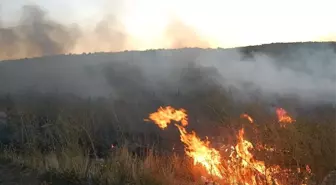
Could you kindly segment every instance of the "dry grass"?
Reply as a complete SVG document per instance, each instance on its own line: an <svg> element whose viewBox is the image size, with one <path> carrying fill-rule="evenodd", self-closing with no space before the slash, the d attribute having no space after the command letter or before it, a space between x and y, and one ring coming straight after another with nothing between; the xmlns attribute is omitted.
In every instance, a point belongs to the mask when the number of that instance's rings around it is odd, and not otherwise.
<svg viewBox="0 0 336 185"><path fill-rule="evenodd" d="M21 148L20 152L16 152L10 147L3 147L1 154L2 159L9 159L15 163L24 165L36 170L43 175L43 180L47 183L54 182L77 184L113 184L117 185L124 184L169 185L176 184L180 185L201 184L200 177L203 172L202 168L193 165L192 161L188 157L170 153L166 155L155 155L151 154L144 159L137 158L131 155L125 146L116 153L111 153L105 158L105 162L100 162L90 158L87 151L105 140L100 137L102 135L99 129L105 131L112 127L111 135L120 140L131 140L124 135L127 128L122 126L126 121L127 114L123 113L128 107L124 105L120 110L113 109L107 114L95 115L86 109L84 104L67 112L57 113L52 120L45 119L40 122L40 116L32 111L19 111L13 113L9 124L13 133L13 137ZM276 121L275 117L265 112L262 105L246 105L243 112L248 112L255 120L255 130L250 123L231 112L229 103L219 104L224 99L217 100L211 99L212 105L198 103L197 106L205 108L189 112L191 127L195 123L194 129L202 135L212 136L207 133L202 133L202 129L197 130L196 120L201 120L198 128L208 128L203 123L208 123L209 130L215 127L215 132L210 139L214 145L221 143L234 145L237 132L240 128L244 127L246 131L246 138L255 145L259 142L274 146L279 152L253 152L257 159L265 161L267 165L276 164L286 168L295 168L299 166L310 165L313 174L310 181L321 182L324 176L336 166L335 158L336 154L335 121L334 116L322 116L315 114L316 120L305 119L305 116L299 116L294 124L282 129ZM166 132L179 139L174 131L161 131L152 125L156 132L164 134ZM41 152L41 145L55 148L48 152ZM152 110L145 110L146 114L132 120L135 122L146 117ZM167 143L162 135L163 140L155 150L160 150ZM114 120L112 124L107 124L105 120ZM86 141L84 145L79 144L79 140ZM109 142L113 140L104 138ZM196 114L202 112L204 115ZM97 112L104 112L98 109ZM210 119L206 119L207 115Z"/></svg>
<svg viewBox="0 0 336 185"><path fill-rule="evenodd" d="M192 164L190 160L186 158L182 158L176 155L166 156L157 156L150 154L145 159L141 159L130 154L126 148L123 148L115 154L110 156L103 161L94 160L77 151L65 150L58 154L54 152L43 155L38 152L27 153L23 155L18 155L8 149L3 151L1 157L5 159L9 159L16 164L22 164L30 168L35 169L41 174L52 174L55 178L48 180L53 181L58 178L64 179L72 184L114 184L118 185L123 184L147 184L145 185L178 184L185 185L197 183L200 179L197 178L198 174L196 169L192 169Z"/></svg>

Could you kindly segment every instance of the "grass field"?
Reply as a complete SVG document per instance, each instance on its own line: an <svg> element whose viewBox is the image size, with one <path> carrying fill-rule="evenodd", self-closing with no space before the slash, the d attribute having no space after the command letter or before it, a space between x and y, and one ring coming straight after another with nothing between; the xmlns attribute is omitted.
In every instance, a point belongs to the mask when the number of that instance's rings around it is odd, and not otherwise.
<svg viewBox="0 0 336 185"><path fill-rule="evenodd" d="M177 129L173 126L161 131L154 123L142 121L159 107L144 105L136 105L132 102L115 102L111 104L106 100L77 100L66 104L61 104L59 99L52 102L49 95L46 100L34 101L34 107L21 103L11 107L11 98L7 97L4 101L7 106L8 121L6 129L12 139L2 147L1 157L14 163L22 165L45 177L46 181L76 184L90 183L107 184L202 184L201 177L208 175L201 165L194 165L192 159L184 153ZM257 160L265 162L266 166L277 165L284 169L291 169L295 171L291 177L292 182L284 182L288 184L301 182L303 178L302 173L297 173L296 169L308 165L312 172L309 176L309 180L315 182L321 182L324 176L335 168L335 123L334 110L333 106L316 107L309 113L295 114L295 122L283 128L277 120L276 113L267 110L267 105L260 102L252 102L243 104L233 112L230 108L230 101L219 93L211 98L222 98L215 101L206 98L202 102L186 101L188 96L179 98L185 100L184 104L188 113L189 125L187 130L195 130L201 139L208 137L213 147L219 149L222 144L235 146L238 132L241 128L245 129L244 138L250 141L255 147L259 144L271 146L278 152L269 152L265 150L255 150L251 152ZM154 151L144 159L131 155L128 149L134 143L149 144ZM94 151L99 148L107 154L103 163L89 156L90 151ZM109 154L109 146L115 139L124 144L123 149ZM241 117L238 112L249 114L254 120L254 124ZM137 112L133 111L135 107L145 107ZM293 107L286 107L289 111ZM160 155L153 155L159 151Z"/></svg>
<svg viewBox="0 0 336 185"><path fill-rule="evenodd" d="M138 51L115 53L101 53L78 55L63 55L13 61L4 61L0 66L0 112L7 114L6 123L0 123L1 160L0 165L0 184L54 184L58 185L73 184L103 184L122 185L126 184L149 185L180 185L203 184L214 181L222 185L233 184L257 185L276 184L288 185L297 184L319 184L327 174L336 168L336 111L335 102L330 102L334 96L332 87L335 77L333 70L335 43L293 43L289 44L274 44L227 50L195 49ZM178 118L164 129L149 116L160 108L168 106L186 110L188 125L184 124ZM132 148L137 145L150 147L151 152L144 157L135 156ZM278 108L283 108L294 121L285 125L277 115ZM116 141L123 146L112 149L111 145ZM230 72L230 66L236 70L243 69L238 73ZM217 63L210 67L205 67L208 61ZM196 64L198 60L202 60L204 66ZM12 169L12 177L5 169ZM167 120L167 116L161 115L160 119ZM315 63L319 56L321 63ZM311 96L315 101L307 101ZM267 62L270 58L274 65ZM300 91L293 94L293 89ZM172 117L176 112L169 112ZM213 172L217 167L220 172ZM103 161L95 158L102 157Z"/></svg>

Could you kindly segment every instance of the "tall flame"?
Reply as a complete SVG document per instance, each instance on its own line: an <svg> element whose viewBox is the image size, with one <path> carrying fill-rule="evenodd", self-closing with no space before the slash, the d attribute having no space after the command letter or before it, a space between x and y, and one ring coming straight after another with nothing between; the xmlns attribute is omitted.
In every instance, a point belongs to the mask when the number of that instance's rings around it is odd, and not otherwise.
<svg viewBox="0 0 336 185"><path fill-rule="evenodd" d="M237 145L228 147L231 149L230 154L228 157L223 158L218 150L210 147L210 140L203 141L198 137L194 131L188 133L185 127L188 125L187 114L184 109L177 110L169 106L165 108L160 107L157 112L150 114L149 119L162 129L165 129L172 120L182 123L180 124L175 124L180 133L180 140L185 146L186 155L192 158L194 162L194 165L199 164L203 166L209 175L214 177L226 184L262 185L267 184L281 185L279 181L274 175L282 170L278 165L266 167L265 162L256 160L250 151L254 148L252 143L244 139L244 128L240 129L237 135ZM290 172L290 170L283 169L282 172ZM247 118L251 118L246 114L242 114L248 116L241 116ZM203 180L207 178L202 176ZM284 116L287 114L281 114ZM286 121L289 118L285 118ZM252 117L251 119L253 123Z"/></svg>
<svg viewBox="0 0 336 185"><path fill-rule="evenodd" d="M181 126L176 124L177 128L179 129L181 141L185 144L186 149L185 147L186 154L194 160L194 164L200 164L205 167L205 168L210 175L216 176L220 178L224 178L221 174L222 169L221 164L221 157L219 151L213 148L209 147L210 143L208 140L204 141L203 141L198 137L197 136L195 132L188 133L185 128Z"/></svg>
<svg viewBox="0 0 336 185"><path fill-rule="evenodd" d="M272 182L272 178L271 175L266 168L265 163L262 161L255 160L253 156L249 151L249 150L253 149L253 147L252 143L244 139L244 129L240 129L238 135L238 143L235 148L238 155L238 156L242 158L242 159L241 163L243 168L251 168L259 172L260 174L264 175L268 183L273 184L271 183L279 184L274 178ZM254 176L249 175L252 184L257 184ZM276 169L277 166L276 166L269 168L272 169Z"/></svg>
<svg viewBox="0 0 336 185"><path fill-rule="evenodd" d="M169 106L164 108L160 107L157 112L150 114L149 119L153 120L155 124L161 128L161 129L165 129L172 120L181 122L181 125L175 124L178 129L180 133L180 140L184 143L185 147L185 151L188 156L194 159L194 164L200 164L205 167L205 168L209 174L222 178L220 166L221 164L221 157L219 153L216 149L209 147L210 143L209 141L203 141L197 136L195 132L188 133L185 128L188 124L186 110L182 109L177 110Z"/></svg>

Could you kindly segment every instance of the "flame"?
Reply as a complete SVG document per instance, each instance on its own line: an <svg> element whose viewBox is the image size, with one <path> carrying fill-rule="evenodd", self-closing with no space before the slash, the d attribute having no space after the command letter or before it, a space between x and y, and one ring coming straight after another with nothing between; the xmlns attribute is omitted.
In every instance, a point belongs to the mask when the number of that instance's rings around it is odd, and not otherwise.
<svg viewBox="0 0 336 185"><path fill-rule="evenodd" d="M288 124L293 123L295 120L290 117L287 113L287 111L282 108L277 108L276 111L276 115L277 113L278 120L281 126L281 127L285 127L287 123Z"/></svg>
<svg viewBox="0 0 336 185"><path fill-rule="evenodd" d="M149 119L154 121L161 129L165 129L171 122L172 120L181 122L183 126L186 126L188 124L186 111L183 109L181 109L177 110L170 106L168 106L164 108L162 107L160 107L157 112L150 114ZM147 121L147 119L144 120Z"/></svg>
<svg viewBox="0 0 336 185"><path fill-rule="evenodd" d="M203 141L197 136L195 132L188 133L185 128L188 124L186 110L182 109L177 110L169 106L164 108L160 107L155 113L150 114L149 119L154 121L154 123L162 129L165 129L172 120L181 122L181 125L175 124L178 129L180 133L180 140L184 143L185 147L185 151L188 156L194 159L194 164L200 164L205 167L205 168L210 175L217 176L218 178L222 178L220 166L221 162L221 157L219 153L216 149L209 147L210 143L209 141Z"/></svg>
<svg viewBox="0 0 336 185"><path fill-rule="evenodd" d="M195 132L188 133L184 127L176 124L177 128L179 129L181 141L185 144L185 150L186 154L194 160L194 165L199 164L200 164L205 167L205 168L210 175L216 176L220 178L224 178L221 174L222 169L221 164L221 157L219 151L213 148L209 147L210 143L208 140L204 141L201 141L199 137L198 138Z"/></svg>
<svg viewBox="0 0 336 185"><path fill-rule="evenodd" d="M241 116L242 118L246 118L250 123L254 123L254 120L247 114L242 114Z"/></svg>
<svg viewBox="0 0 336 185"><path fill-rule="evenodd" d="M208 174L217 179L225 184L233 184L256 185L272 184L279 185L281 184L276 175L281 172L285 174L287 179L292 170L288 169L281 169L279 165L268 166L266 167L265 162L256 160L250 150L255 149L252 143L244 138L244 128L240 129L237 135L237 143L235 146L231 145L225 145L225 152L229 152L228 156L222 156L220 152L214 148L210 148L210 141L207 140L203 141L198 137L194 131L188 133L185 127L188 125L187 114L184 109L177 110L169 106L165 108L160 107L157 112L150 114L149 119L151 120L162 129L165 129L172 120L182 123L180 124L175 124L180 133L180 140L185 146L185 151L186 155L192 158L195 165L199 164L203 166ZM266 145L259 144L261 149L265 148ZM206 177L202 176L203 181L208 181Z"/></svg>
<svg viewBox="0 0 336 185"><path fill-rule="evenodd" d="M238 135L238 143L235 148L238 155L238 156L242 158L241 164L243 168L249 168L257 171L261 174L265 176L268 183L272 184L272 177L270 173L266 168L265 163L262 161L255 160L253 156L249 151L249 150L253 149L253 147L252 143L244 139L244 129L240 129ZM250 175L248 180L253 184L257 184L255 176L251 175ZM280 184L274 179L273 179L275 184ZM276 165L275 167L271 167L270 169L276 169L277 167Z"/></svg>

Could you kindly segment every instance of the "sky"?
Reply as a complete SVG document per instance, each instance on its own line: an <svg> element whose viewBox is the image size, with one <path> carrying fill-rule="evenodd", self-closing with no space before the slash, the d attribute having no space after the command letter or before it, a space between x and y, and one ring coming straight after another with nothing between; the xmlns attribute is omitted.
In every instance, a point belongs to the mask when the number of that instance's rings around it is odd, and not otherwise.
<svg viewBox="0 0 336 185"><path fill-rule="evenodd" d="M207 42L209 47L232 47L277 42L316 41L336 40L336 24L334 24L336 2L329 0L322 0L318 1L308 0L283 0L279 1L271 0L209 0L205 1L197 0L82 0L0 0L1 11L1 18L3 22L14 22L19 17L14 15L18 15L22 6L26 4L34 4L38 5L47 11L49 17L65 24L71 24L75 23L83 27L89 27L97 22L107 15L113 15L123 26L128 35L132 37L133 43L131 49L143 49L162 48L167 47L167 28L172 22L177 21L192 30L198 37L202 41ZM173 30L174 34L179 34L178 24Z"/></svg>

